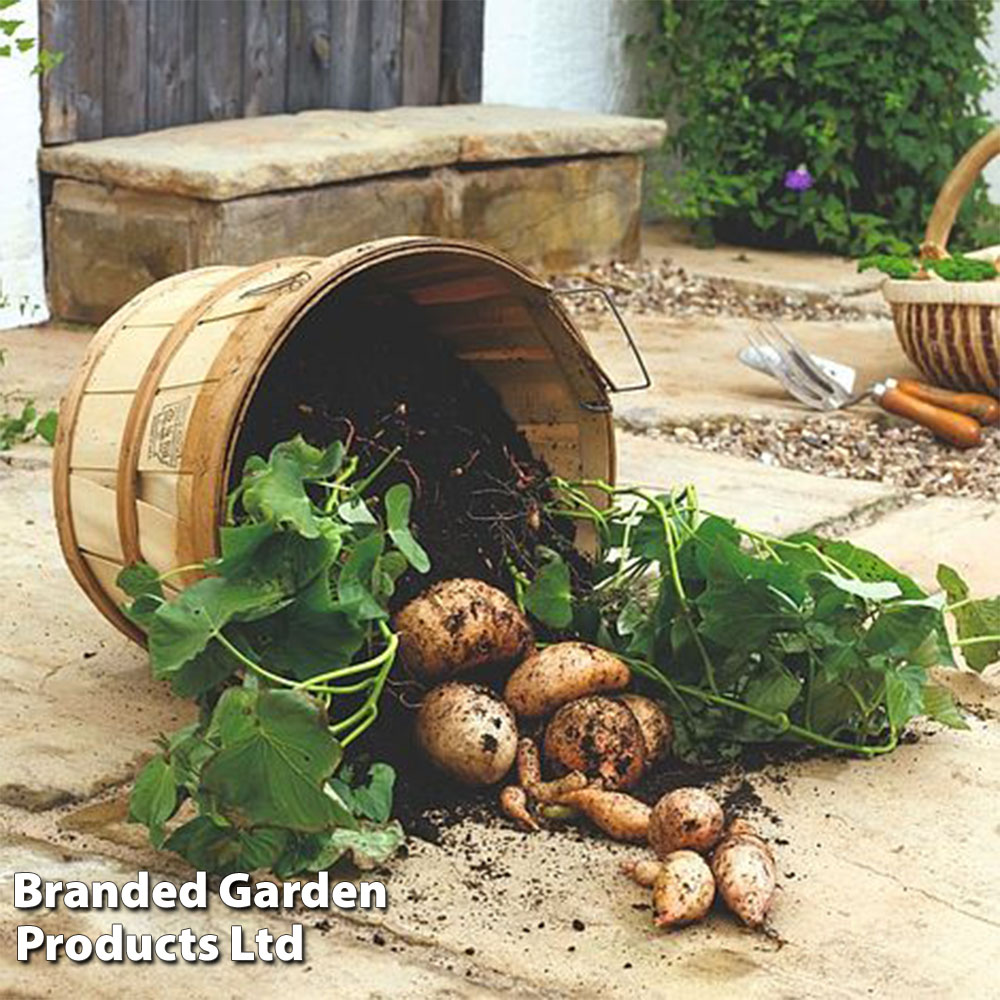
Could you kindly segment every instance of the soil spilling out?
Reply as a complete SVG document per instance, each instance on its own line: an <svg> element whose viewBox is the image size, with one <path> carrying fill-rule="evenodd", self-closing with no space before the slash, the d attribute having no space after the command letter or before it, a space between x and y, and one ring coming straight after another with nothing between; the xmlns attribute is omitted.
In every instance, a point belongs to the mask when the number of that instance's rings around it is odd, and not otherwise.
<svg viewBox="0 0 1000 1000"><path fill-rule="evenodd" d="M374 469L398 449L370 494L381 494L397 481L413 488L412 524L433 565L426 576L410 570L399 579L393 601L396 609L440 579L473 577L512 591L508 560L522 570L531 569L539 544L563 553L578 579L587 579L587 562L573 549L571 533L546 513L548 468L533 453L493 390L473 368L456 357L447 343L423 329L419 310L402 297L348 289L314 307L274 357L255 392L239 438L233 468L234 486L249 455L268 453L275 444L299 434L318 447L340 439L359 460L362 475ZM392 764L397 772L395 814L419 836L485 808L496 792L470 792L434 771L423 759L413 740L413 711L422 693L396 670L382 701L379 722L360 740L356 750ZM439 817L435 822L420 819L425 812Z"/></svg>

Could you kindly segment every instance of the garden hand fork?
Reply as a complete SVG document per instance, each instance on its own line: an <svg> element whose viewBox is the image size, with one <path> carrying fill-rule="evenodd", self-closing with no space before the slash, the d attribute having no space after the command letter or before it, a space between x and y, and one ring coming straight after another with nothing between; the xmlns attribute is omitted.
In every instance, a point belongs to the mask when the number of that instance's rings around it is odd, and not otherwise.
<svg viewBox="0 0 1000 1000"><path fill-rule="evenodd" d="M858 391L853 391L856 373L852 368L813 357L773 322L757 326L755 334L746 334L750 347L739 354L742 361L777 378L796 399L813 408L827 411L841 409L870 396L885 410L914 421L960 449L981 444L981 423L1000 423L1000 402L983 394L950 392L912 380L887 378Z"/></svg>

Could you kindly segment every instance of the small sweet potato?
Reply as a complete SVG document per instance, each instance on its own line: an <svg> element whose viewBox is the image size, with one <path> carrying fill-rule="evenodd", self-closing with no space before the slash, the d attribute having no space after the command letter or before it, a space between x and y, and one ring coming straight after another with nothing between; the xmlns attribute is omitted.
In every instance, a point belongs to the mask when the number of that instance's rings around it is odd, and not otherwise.
<svg viewBox="0 0 1000 1000"><path fill-rule="evenodd" d="M657 702L641 695L626 693L617 698L630 709L638 722L646 750L645 761L647 767L659 760L668 753L673 740L673 726L670 718Z"/></svg>
<svg viewBox="0 0 1000 1000"><path fill-rule="evenodd" d="M713 853L712 868L721 896L729 909L747 925L756 928L764 924L776 889L775 864L771 852L757 835L736 834L721 841Z"/></svg>
<svg viewBox="0 0 1000 1000"><path fill-rule="evenodd" d="M529 811L527 794L522 786L508 785L501 791L499 802L501 809L505 815L519 823L523 827L532 831L537 831L541 828Z"/></svg>
<svg viewBox="0 0 1000 1000"><path fill-rule="evenodd" d="M533 738L524 737L519 740L516 754L518 779L519 784L526 788L539 784L542 780L540 756L537 744Z"/></svg>
<svg viewBox="0 0 1000 1000"><path fill-rule="evenodd" d="M613 839L628 842L641 843L647 839L650 809L647 805L627 794L592 786L564 794L558 798L559 804L569 806L584 814L592 823Z"/></svg>
<svg viewBox="0 0 1000 1000"><path fill-rule="evenodd" d="M715 883L711 869L700 855L691 850L680 850L669 853L663 860L653 885L653 903L655 914L654 920L658 927L676 927L698 920L705 916L711 907L715 893Z"/></svg>
<svg viewBox="0 0 1000 1000"><path fill-rule="evenodd" d="M622 873L639 885L648 888L653 886L664 864L660 861L650 858L643 858L624 862L621 866Z"/></svg>
<svg viewBox="0 0 1000 1000"><path fill-rule="evenodd" d="M653 808L649 828L650 845L659 857L664 858L671 853L680 850L709 851L719 840L723 832L724 818L721 806L711 795L699 788L687 787L673 790L662 797Z"/></svg>
<svg viewBox="0 0 1000 1000"><path fill-rule="evenodd" d="M395 616L393 625L400 638L400 654L403 663L416 678L429 685L450 679L463 671L483 665L516 661L530 649L534 642L531 627L512 599L502 591L476 579L453 579L438 583L403 607Z"/></svg>
<svg viewBox="0 0 1000 1000"><path fill-rule="evenodd" d="M628 666L612 654L598 647L586 643L573 641L554 644L531 654L510 674L503 697L519 717L534 718L548 715L567 703L586 696L622 690L628 685L631 676Z"/></svg>

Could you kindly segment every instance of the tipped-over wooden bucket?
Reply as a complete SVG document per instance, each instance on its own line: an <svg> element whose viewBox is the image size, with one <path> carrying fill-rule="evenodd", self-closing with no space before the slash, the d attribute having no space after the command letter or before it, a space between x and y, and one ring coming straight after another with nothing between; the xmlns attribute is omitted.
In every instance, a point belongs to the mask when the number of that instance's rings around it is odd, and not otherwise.
<svg viewBox="0 0 1000 1000"><path fill-rule="evenodd" d="M321 301L351 288L373 296L404 295L420 312L424 330L443 339L492 386L536 453L557 475L614 480L614 445L607 379L591 356L574 324L546 284L493 250L467 243L423 238L393 238L358 246L327 258L289 257L250 267L214 266L181 273L145 289L102 325L62 403L54 462L55 510L62 549L75 578L110 622L139 642L143 637L121 612L116 577L122 566L144 559L162 572L217 555L217 537L239 432L257 386L277 350ZM346 339L339 363L350 364L350 343ZM378 336L376 315L363 334Z"/></svg>

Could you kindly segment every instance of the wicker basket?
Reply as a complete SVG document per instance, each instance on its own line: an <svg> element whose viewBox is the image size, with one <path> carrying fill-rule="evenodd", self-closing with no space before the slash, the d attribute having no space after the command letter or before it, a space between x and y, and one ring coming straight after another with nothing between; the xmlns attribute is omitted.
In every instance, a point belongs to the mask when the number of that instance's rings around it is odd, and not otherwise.
<svg viewBox="0 0 1000 1000"><path fill-rule="evenodd" d="M1000 280L980 282L950 282L932 279L924 281L887 279L881 288L891 307L897 335L906 354L932 383L953 388L1000 392ZM922 253L931 254L944 250L959 207L984 166L1000 152L1000 127L996 127L975 144L959 162L943 186L928 223ZM1000 247L991 247L970 255L992 260L1000 255Z"/></svg>

